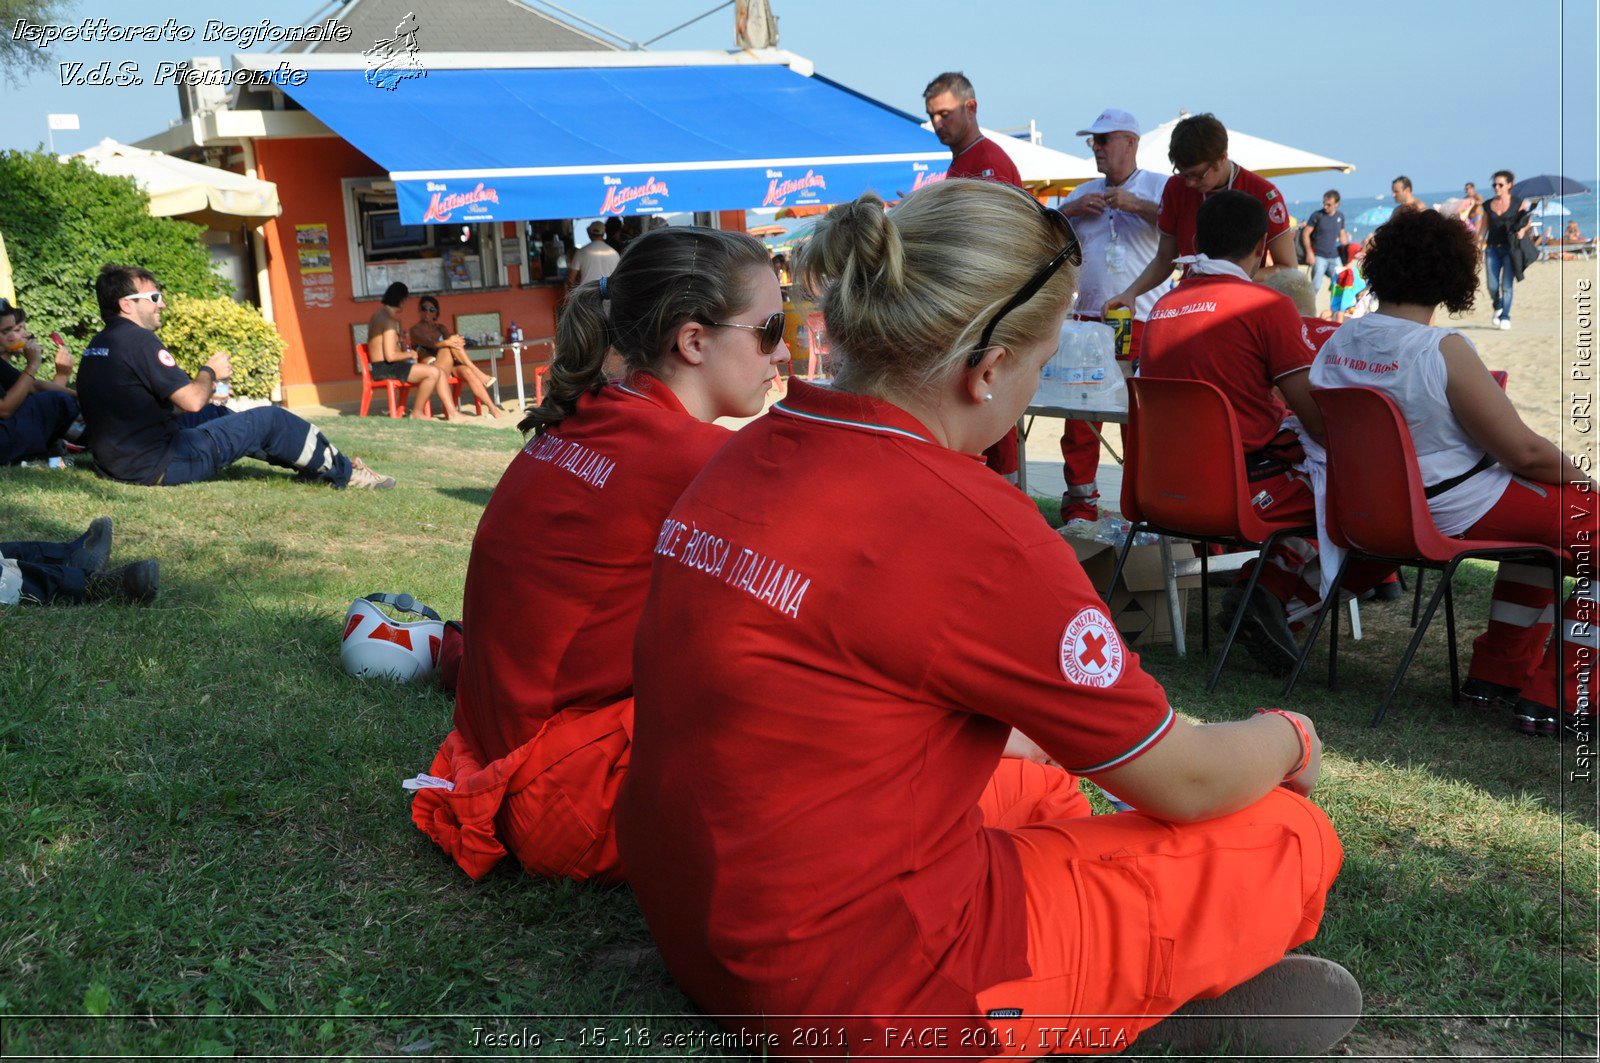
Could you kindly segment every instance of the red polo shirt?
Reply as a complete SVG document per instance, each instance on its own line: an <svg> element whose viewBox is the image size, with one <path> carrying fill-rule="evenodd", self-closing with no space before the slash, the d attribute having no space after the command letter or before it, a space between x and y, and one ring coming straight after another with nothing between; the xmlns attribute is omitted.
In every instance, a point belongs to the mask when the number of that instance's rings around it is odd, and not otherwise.
<svg viewBox="0 0 1600 1063"><path fill-rule="evenodd" d="M1220 387L1232 405L1239 424L1242 445L1247 452L1260 449L1275 436L1288 410L1273 390L1279 377L1309 368L1316 352L1305 325L1290 298L1265 286L1232 276L1206 275L1188 277L1155 304L1146 323L1140 367L1141 377L1202 380Z"/></svg>
<svg viewBox="0 0 1600 1063"><path fill-rule="evenodd" d="M1126 763L1165 737L1174 719L1163 692L1120 639L1068 545L1044 522L1032 500L967 456L940 446L917 420L893 404L792 382L788 397L735 436L687 491L663 527L634 655L636 726L632 765L618 806L618 841L631 884L671 971L693 1000L711 1013L853 1016L803 1024L845 1030L853 1054L907 1051L885 1042L896 1015L973 1015L980 989L1028 974L1023 874L1009 834L983 827L977 804L1014 724L1071 770L1090 773ZM911 1026L972 1026L958 1019L918 1019ZM952 1032L947 1051L971 1053ZM808 1055L784 1040L778 1055Z"/></svg>
<svg viewBox="0 0 1600 1063"><path fill-rule="evenodd" d="M1337 323L1315 317L1303 317L1302 321L1307 331L1307 339L1313 350L1313 356L1320 351L1341 325Z"/></svg>
<svg viewBox="0 0 1600 1063"><path fill-rule="evenodd" d="M600 707L630 696L632 685L630 647L647 588L652 551L661 522L687 485L731 433L692 417L664 383L646 374L625 385L613 384L580 399L576 411L558 426L530 440L512 460L487 505L472 544L463 612L466 635L457 692L456 727L491 761L533 738L550 715L568 706Z"/></svg>
<svg viewBox="0 0 1600 1063"><path fill-rule="evenodd" d="M1009 156L995 143L987 137L980 137L976 142L954 157L946 173L946 178L971 178L992 180L1023 187L1019 172Z"/></svg>
<svg viewBox="0 0 1600 1063"><path fill-rule="evenodd" d="M1179 257L1197 254L1195 238L1197 212L1206 197L1186 185L1181 176L1175 175L1168 179L1158 208L1157 227L1161 233L1176 237ZM1290 229L1287 207L1277 188L1269 181L1240 166L1226 188L1245 192L1257 198L1267 210L1268 218L1267 243Z"/></svg>

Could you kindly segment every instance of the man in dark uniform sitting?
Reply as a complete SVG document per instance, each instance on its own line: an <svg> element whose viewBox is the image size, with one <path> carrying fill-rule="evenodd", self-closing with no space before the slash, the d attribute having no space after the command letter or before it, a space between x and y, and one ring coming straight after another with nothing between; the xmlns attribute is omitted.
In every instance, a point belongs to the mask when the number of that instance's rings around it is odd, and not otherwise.
<svg viewBox="0 0 1600 1063"><path fill-rule="evenodd" d="M271 406L235 413L211 404L217 381L232 373L227 353L215 353L193 380L181 369L153 331L161 325L163 295L152 274L139 267L107 265L96 280L96 295L107 327L94 337L84 352L77 378L79 400L87 427L88 444L101 471L113 479L136 484L169 486L206 480L245 455L299 472L301 479L325 481L336 487L390 488L395 479L377 475L358 459L347 458L314 426L290 412Z"/></svg>
<svg viewBox="0 0 1600 1063"><path fill-rule="evenodd" d="M26 458L61 454L64 440L70 437L79 412L76 397L67 385L73 368L72 354L63 347L57 347L54 379L46 380L35 376L43 357L41 346L25 326L26 316L20 308L0 299L0 353L21 355L25 363L22 371L0 360L0 465L14 463Z"/></svg>

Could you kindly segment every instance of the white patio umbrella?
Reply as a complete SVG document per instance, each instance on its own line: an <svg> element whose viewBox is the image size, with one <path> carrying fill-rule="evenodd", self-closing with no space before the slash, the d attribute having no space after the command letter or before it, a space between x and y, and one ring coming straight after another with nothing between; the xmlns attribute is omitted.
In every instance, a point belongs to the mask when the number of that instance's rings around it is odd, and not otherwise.
<svg viewBox="0 0 1600 1063"><path fill-rule="evenodd" d="M1023 183L1035 194L1064 194L1083 182L1101 177L1093 160L1079 157L1012 136L985 129L983 133L1003 150L1017 167Z"/></svg>
<svg viewBox="0 0 1600 1063"><path fill-rule="evenodd" d="M1264 177L1272 177L1329 170L1348 173L1354 170L1354 165L1260 138L1228 127L1228 155L1230 160ZM1146 132L1141 138L1136 162L1141 168L1160 174L1171 174L1172 165L1168 157L1168 147L1172 129L1187 112L1180 112L1180 118L1162 124Z"/></svg>
<svg viewBox="0 0 1600 1063"><path fill-rule="evenodd" d="M278 216L282 212L275 184L222 169L193 163L159 152L125 145L108 138L77 155L93 168L109 175L131 177L150 196L150 211L153 216L171 216L219 227L235 227L243 221L258 221Z"/></svg>
<svg viewBox="0 0 1600 1063"><path fill-rule="evenodd" d="M1035 194L1064 194L1083 182L1100 176L1092 159L1086 159L1039 145L1007 134L980 127L981 132L1002 149L1016 166L1024 185ZM931 129L931 123L922 123L924 129Z"/></svg>

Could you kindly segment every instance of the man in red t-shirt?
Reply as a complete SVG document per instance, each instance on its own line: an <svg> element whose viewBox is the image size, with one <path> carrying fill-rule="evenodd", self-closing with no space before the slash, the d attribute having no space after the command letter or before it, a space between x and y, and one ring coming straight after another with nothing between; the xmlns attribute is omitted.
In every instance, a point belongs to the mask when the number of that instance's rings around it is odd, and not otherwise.
<svg viewBox="0 0 1600 1063"><path fill-rule="evenodd" d="M1023 187L1018 170L1007 154L993 141L984 136L976 118L977 103L971 82L961 72L946 72L933 79L924 90L925 109L935 134L952 151L953 157L945 176L949 178L969 178L993 180Z"/></svg>
<svg viewBox="0 0 1600 1063"><path fill-rule="evenodd" d="M933 79L924 89L925 109L936 137L952 150L953 156L945 177L991 180L1023 187L1019 172L1008 155L995 142L983 135L976 118L977 103L971 82L960 72L945 72ZM1001 475L1011 477L1018 472L1018 436L1015 428L985 452L986 464Z"/></svg>
<svg viewBox="0 0 1600 1063"><path fill-rule="evenodd" d="M1268 218L1264 246L1275 266L1294 266L1297 262L1287 207L1281 194L1272 183L1229 160L1227 130L1215 116L1207 113L1186 117L1174 126L1167 151L1175 171L1164 189L1156 221L1160 236L1157 253L1139 277L1123 292L1106 301L1105 308L1132 306L1136 298L1168 279L1177 257L1196 255L1196 218L1201 205L1210 197L1226 189L1245 192L1260 202ZM1254 263L1257 267L1266 261L1264 252Z"/></svg>
<svg viewBox="0 0 1600 1063"><path fill-rule="evenodd" d="M1308 372L1316 352L1306 325L1290 298L1252 280L1267 242L1268 210L1254 197L1239 191L1218 191L1198 210L1196 238L1203 257L1192 272L1149 313L1139 374L1146 378L1203 380L1218 387L1228 399L1237 419L1255 507L1264 518L1315 525L1314 497L1308 477L1291 467L1306 458L1295 426L1283 423L1291 411L1299 420L1299 431L1320 436L1323 420L1312 398ZM1238 636L1252 655L1275 672L1286 673L1297 658L1297 647L1286 618L1292 602L1310 605L1319 600L1315 541L1292 537L1273 550L1252 600L1242 601L1243 578L1223 604L1219 620L1226 626L1240 607L1248 610Z"/></svg>

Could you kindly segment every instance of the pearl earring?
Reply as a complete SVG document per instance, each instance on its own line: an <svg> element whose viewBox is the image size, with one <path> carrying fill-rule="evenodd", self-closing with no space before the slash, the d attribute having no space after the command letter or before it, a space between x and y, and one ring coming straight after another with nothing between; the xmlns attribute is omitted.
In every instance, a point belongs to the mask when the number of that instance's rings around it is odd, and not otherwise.
<svg viewBox="0 0 1600 1063"><path fill-rule="evenodd" d="M983 401L987 402L994 400L994 395L991 393L986 393L983 397Z"/></svg>

